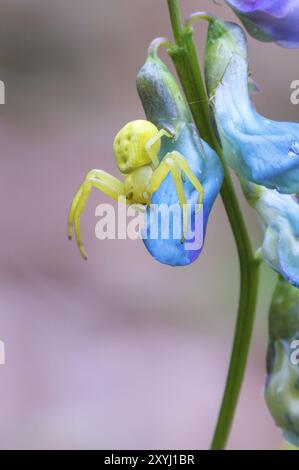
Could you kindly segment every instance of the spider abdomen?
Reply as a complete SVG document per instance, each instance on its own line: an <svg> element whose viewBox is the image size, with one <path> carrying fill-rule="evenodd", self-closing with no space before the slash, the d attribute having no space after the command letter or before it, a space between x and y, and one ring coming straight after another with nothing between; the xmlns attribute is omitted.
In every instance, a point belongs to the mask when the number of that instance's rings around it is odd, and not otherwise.
<svg viewBox="0 0 299 470"><path fill-rule="evenodd" d="M150 189L150 184L153 172L151 166L145 165L133 171L125 177L125 182L124 180L126 198L132 203L147 204L150 202L150 196L151 198Z"/></svg>

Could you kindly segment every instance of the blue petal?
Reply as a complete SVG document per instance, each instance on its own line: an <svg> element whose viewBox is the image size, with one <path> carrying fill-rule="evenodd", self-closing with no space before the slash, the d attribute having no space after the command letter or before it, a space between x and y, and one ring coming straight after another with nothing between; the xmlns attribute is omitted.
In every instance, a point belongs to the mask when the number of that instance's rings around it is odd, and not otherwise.
<svg viewBox="0 0 299 470"><path fill-rule="evenodd" d="M279 273L291 284L299 288L299 204L297 198L291 195L283 195L274 190L271 190L243 182L243 184L247 196L258 213L261 219L264 233L264 238L260 249L260 253L264 260L271 268Z"/></svg>
<svg viewBox="0 0 299 470"><path fill-rule="evenodd" d="M299 30L298 26L299 18L299 4L297 0L258 0L253 2L250 0L226 0L243 23L249 33L258 40L265 41L273 41L286 48L299 48Z"/></svg>
<svg viewBox="0 0 299 470"><path fill-rule="evenodd" d="M197 259L202 250L202 246L196 249L194 249L197 244L196 240L204 239L209 215L214 202L220 190L223 178L223 168L217 155L203 140L202 142L192 124L183 124L180 132L175 142L164 139L160 154L161 159L168 152L175 150L184 155L191 169L203 186L204 190L203 205L203 227L199 223L196 228L196 218L195 209L198 199L198 194L187 178L183 185L187 203L191 206L191 231L194 234L183 243L181 242L182 232L179 238L174 238L173 233L173 220L170 219L168 228L170 236L168 239L163 239L162 233L161 221L151 216L152 212L149 206L147 210L147 218L144 230L144 241L145 245L154 258L162 263L174 266L183 265L188 265ZM170 173L163 182L158 190L153 194L151 203L155 205L166 204L171 207L174 204L178 205L179 203L173 180ZM152 238L151 234L158 233L158 238ZM182 227L182 215L180 212L180 227ZM195 229L204 231L199 234ZM158 224L158 227L153 227L153 224Z"/></svg>
<svg viewBox="0 0 299 470"><path fill-rule="evenodd" d="M226 160L229 166L241 176L253 182L286 194L299 193L299 124L295 123L272 121L258 114L251 103L248 90L248 68L247 43L244 33L238 25L216 21L209 28L206 59L206 72L208 89L213 102L216 121Z"/></svg>

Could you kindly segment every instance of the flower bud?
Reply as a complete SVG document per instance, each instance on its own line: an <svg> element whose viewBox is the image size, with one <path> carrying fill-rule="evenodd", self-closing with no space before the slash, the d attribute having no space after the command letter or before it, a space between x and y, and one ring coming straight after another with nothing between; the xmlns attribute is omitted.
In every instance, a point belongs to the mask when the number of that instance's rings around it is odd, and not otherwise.
<svg viewBox="0 0 299 470"><path fill-rule="evenodd" d="M137 90L143 105L147 119L153 123L159 128L163 128L171 133L175 133L183 123L191 123L191 115L188 107L182 95L175 79L167 67L158 56L156 52L154 51L149 54L145 64L138 73L137 78Z"/></svg>
<svg viewBox="0 0 299 470"><path fill-rule="evenodd" d="M299 290L289 284L284 280L280 279L274 292L269 315L269 342L267 356L267 375L265 391L265 399L270 412L278 427L282 429L286 440L299 447Z"/></svg>

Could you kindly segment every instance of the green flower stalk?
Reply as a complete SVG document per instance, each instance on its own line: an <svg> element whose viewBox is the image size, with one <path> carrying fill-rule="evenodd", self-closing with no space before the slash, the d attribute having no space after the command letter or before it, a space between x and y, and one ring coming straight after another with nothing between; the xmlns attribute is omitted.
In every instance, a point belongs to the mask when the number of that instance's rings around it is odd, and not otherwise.
<svg viewBox="0 0 299 470"><path fill-rule="evenodd" d="M196 48L194 43L192 27L194 16L190 25L189 20L184 28L177 0L168 0L169 10L175 44L168 47L168 52L173 61L192 114L196 126L202 137L217 153L224 165L224 179L221 192L222 198L236 244L240 269L240 290L238 312L230 361L224 393L212 442L211 449L216 450L225 448L235 413L241 387L244 377L254 320L258 288L259 262L254 256L248 232L233 185L213 123L213 116L210 112L208 99L198 60ZM199 16L206 19L211 16L205 14Z"/></svg>

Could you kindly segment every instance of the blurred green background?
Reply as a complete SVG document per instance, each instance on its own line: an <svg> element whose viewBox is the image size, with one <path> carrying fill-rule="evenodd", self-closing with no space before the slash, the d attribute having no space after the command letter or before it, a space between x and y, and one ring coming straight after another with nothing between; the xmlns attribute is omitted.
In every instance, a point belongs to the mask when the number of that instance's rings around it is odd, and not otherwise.
<svg viewBox="0 0 299 470"><path fill-rule="evenodd" d="M96 205L109 199L94 191L83 217L83 236L90 260L82 262L75 244L66 240L66 220L70 202L86 170L100 168L119 176L112 154L112 142L117 131L128 121L145 117L134 86L136 73L145 61L148 44L156 36L171 36L165 0L42 0L2 0L0 7L0 79L6 83L6 104L0 107L0 132L1 166L0 178L1 232L0 263L0 337L6 344L6 365L0 367L0 448L18 448L179 449L208 448L223 391L236 315L239 279L237 255L229 225L219 198L210 219L204 253L191 267L175 269L158 264L147 253L141 241L97 241L94 234ZM275 277L268 268L263 267L257 318L247 373L229 443L229 449L275 449L281 445L281 438L266 409L263 400L264 364L267 336L267 312ZM250 40L250 68L262 91L254 100L259 111L274 119L297 120L298 108L290 103L290 82L299 78L296 52ZM207 10L233 20L230 10L211 1L182 0L184 16L196 10ZM260 238L257 220L240 195L245 216L257 247ZM204 23L196 27L196 41L202 58L206 28Z"/></svg>

